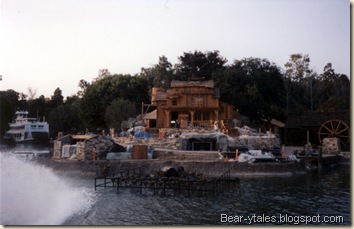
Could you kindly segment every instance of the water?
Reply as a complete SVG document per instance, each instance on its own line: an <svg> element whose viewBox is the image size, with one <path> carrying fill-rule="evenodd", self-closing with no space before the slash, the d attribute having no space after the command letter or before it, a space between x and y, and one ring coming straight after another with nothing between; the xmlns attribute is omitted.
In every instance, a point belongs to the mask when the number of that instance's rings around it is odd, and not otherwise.
<svg viewBox="0 0 354 229"><path fill-rule="evenodd" d="M13 156L10 151L27 149L44 150L42 148L21 145L24 149L1 147L1 212L0 223L7 225L230 225L256 223L263 225L286 224L290 225L311 220L317 222L316 219L333 221L327 225L350 225L350 166L345 166L321 173L315 173L303 175L279 177L257 177L241 178L241 192L232 192L217 196L177 195L156 195L148 192L138 193L129 189L123 189L118 193L112 188L94 190L93 178L85 174L66 172L56 172L47 167L37 164L35 160L21 156Z"/></svg>

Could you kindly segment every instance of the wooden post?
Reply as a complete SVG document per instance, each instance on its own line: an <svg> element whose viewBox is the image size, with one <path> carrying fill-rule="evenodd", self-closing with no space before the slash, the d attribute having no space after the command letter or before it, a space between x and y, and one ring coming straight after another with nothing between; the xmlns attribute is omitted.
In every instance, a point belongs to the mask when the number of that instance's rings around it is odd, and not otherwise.
<svg viewBox="0 0 354 229"><path fill-rule="evenodd" d="M97 149L93 148L92 153L92 160L96 160L96 150Z"/></svg>

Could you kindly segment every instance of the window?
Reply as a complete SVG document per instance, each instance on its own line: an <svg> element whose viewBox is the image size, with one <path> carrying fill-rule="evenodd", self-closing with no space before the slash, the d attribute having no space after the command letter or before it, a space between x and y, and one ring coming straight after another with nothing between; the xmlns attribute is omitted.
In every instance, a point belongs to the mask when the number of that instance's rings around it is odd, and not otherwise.
<svg viewBox="0 0 354 229"><path fill-rule="evenodd" d="M195 106L203 106L203 97L201 96L193 96L192 99L192 105Z"/></svg>
<svg viewBox="0 0 354 229"><path fill-rule="evenodd" d="M209 120L209 112L201 112L197 111L194 115L194 120L198 121L202 121Z"/></svg>
<svg viewBox="0 0 354 229"><path fill-rule="evenodd" d="M177 106L177 100L175 99L172 100L172 105L175 106Z"/></svg>

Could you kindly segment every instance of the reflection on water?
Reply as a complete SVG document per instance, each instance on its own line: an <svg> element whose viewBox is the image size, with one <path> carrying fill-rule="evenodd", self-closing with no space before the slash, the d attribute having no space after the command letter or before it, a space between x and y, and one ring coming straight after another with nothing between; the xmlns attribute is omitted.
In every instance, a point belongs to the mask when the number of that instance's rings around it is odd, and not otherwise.
<svg viewBox="0 0 354 229"><path fill-rule="evenodd" d="M241 177L241 192L230 192L219 196L173 195L164 196L147 193L139 194L128 189L122 190L118 193L112 189L101 189L94 191L93 178L83 174L59 173L40 165L36 165L34 160L21 160L7 156L12 151L2 147L1 152L1 224L54 224L77 225L222 225L221 215L242 216L262 215L275 216L281 214L286 214L294 216L310 216L320 214L321 216L336 215L344 216L344 224L350 224L350 167L346 166L321 173L311 173L304 175L277 177ZM248 224L245 220L242 224Z"/></svg>

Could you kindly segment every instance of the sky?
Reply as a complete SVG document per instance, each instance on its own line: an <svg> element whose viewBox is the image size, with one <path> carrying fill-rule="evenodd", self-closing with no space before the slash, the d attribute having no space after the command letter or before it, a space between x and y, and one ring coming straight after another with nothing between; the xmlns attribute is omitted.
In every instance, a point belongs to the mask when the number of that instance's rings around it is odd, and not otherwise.
<svg viewBox="0 0 354 229"><path fill-rule="evenodd" d="M91 82L97 76L100 69L108 69L111 74L138 74L143 67L147 68L157 64L160 56L164 55L172 65L178 63L178 58L185 52L200 51L204 52L218 50L220 55L228 60L227 64L231 64L236 60L250 57L265 58L283 68L292 53L310 54L310 68L320 74L327 63L331 63L336 73L346 74L350 78L350 1L344 0L131 0L0 0L1 13L0 22L0 74L3 78L0 82L0 90L12 89L28 95L29 89L36 92L36 97L43 95L48 98L53 95L56 88L60 88L64 97L76 94L79 89L78 84L81 79Z"/></svg>

